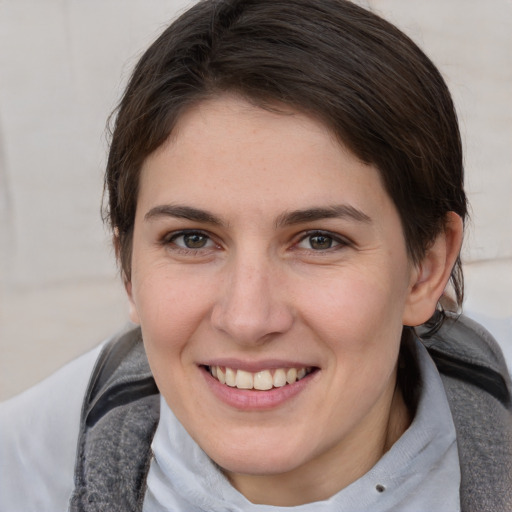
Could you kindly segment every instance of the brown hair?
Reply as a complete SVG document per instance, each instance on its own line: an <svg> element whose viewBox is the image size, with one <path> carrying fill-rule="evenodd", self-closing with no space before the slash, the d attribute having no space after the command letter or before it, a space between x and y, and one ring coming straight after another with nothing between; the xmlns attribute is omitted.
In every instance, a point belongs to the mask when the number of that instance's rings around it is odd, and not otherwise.
<svg viewBox="0 0 512 512"><path fill-rule="evenodd" d="M126 279L130 279L132 239L140 171L144 160L168 138L182 112L195 103L226 91L237 93L265 108L282 103L320 118L357 157L379 169L386 188L400 215L409 255L417 263L443 227L447 212L453 211L465 219L468 210L463 185L463 168L461 142L456 115L450 94L438 70L419 48L393 25L372 13L344 0L205 0L196 4L170 25L145 53L137 64L117 110L105 179L108 202L105 215L114 231L118 256ZM461 265L459 258L451 275L458 304L462 302L463 288Z"/></svg>

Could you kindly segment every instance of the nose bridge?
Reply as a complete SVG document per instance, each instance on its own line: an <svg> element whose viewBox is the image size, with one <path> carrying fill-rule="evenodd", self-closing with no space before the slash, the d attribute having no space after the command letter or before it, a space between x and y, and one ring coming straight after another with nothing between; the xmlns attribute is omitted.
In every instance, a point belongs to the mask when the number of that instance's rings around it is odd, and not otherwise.
<svg viewBox="0 0 512 512"><path fill-rule="evenodd" d="M279 262L264 250L257 249L252 251L237 252L226 265L224 272L224 283L220 290L212 315L212 321L215 327L225 332L238 343L261 343L268 339L271 334L282 333L289 329L293 320L293 316L282 286L283 279L279 273L284 271L279 268Z"/></svg>

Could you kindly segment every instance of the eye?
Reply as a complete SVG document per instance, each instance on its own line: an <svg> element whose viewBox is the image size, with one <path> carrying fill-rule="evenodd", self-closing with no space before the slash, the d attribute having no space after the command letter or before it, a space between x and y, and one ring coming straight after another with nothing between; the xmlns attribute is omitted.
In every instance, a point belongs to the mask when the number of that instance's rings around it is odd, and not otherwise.
<svg viewBox="0 0 512 512"><path fill-rule="evenodd" d="M171 243L175 245L180 248L184 249L197 250L216 246L209 236L203 232L199 231L188 231L186 232L181 232L173 234L168 240L167 243Z"/></svg>
<svg viewBox="0 0 512 512"><path fill-rule="evenodd" d="M296 247L303 249L318 251L324 251L338 247L348 245L348 242L339 237L327 232L316 231L309 233L300 240Z"/></svg>

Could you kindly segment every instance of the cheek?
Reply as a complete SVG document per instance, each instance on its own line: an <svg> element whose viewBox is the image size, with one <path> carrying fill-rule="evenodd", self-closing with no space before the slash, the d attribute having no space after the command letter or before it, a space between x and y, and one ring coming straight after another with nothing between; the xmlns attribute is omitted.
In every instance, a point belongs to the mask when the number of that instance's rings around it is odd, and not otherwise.
<svg viewBox="0 0 512 512"><path fill-rule="evenodd" d="M200 293L189 280L181 278L175 275L171 278L164 277L160 272L155 275L148 275L138 283L136 298L145 349L151 369L161 393L175 412L185 411L197 397L190 393L186 383L192 369L196 369L192 356L195 340L200 338L200 334L208 308L205 293ZM184 397L190 402L187 406L184 402Z"/></svg>
<svg viewBox="0 0 512 512"><path fill-rule="evenodd" d="M317 282L315 286L302 287L296 294L302 304L300 308L307 322L324 332L327 338L340 338L341 333L350 334L347 339L352 339L359 346L362 338L367 340L370 333L372 338L376 335L387 337L396 332L401 332L402 318L407 292L407 282L404 275L400 276L388 269L382 272L376 271L372 273L366 268L339 272L339 276L327 278L326 283Z"/></svg>
<svg viewBox="0 0 512 512"><path fill-rule="evenodd" d="M390 279L394 273L388 273L384 279L379 273L374 275L357 272L346 273L338 282L333 280L328 288L319 286L309 289L307 294L301 295L303 321L315 335L318 344L328 349L330 356L326 362L332 371L333 379L337 380L336 385L349 389L366 388L374 383L388 379L394 368L399 349L402 330L402 317L406 294L404 280L400 285L397 280ZM354 387L355 382L360 384Z"/></svg>
<svg viewBox="0 0 512 512"><path fill-rule="evenodd" d="M381 398L394 388L394 377L402 330L400 307L389 298L389 280L370 278L368 274L363 279L358 271L349 276L348 272L336 283L332 278L329 289L321 286L309 287L309 292L298 295L298 302L303 322L306 327L306 336L313 334L324 372L325 387L321 402L314 405L311 416L316 418L316 428L319 436L327 440L336 438L336 432L349 432L375 408L375 404L381 404Z"/></svg>
<svg viewBox="0 0 512 512"><path fill-rule="evenodd" d="M199 277L187 276L155 267L142 273L134 274L133 294L148 353L157 353L159 357L168 355L175 358L177 352L184 352L194 332L198 330L209 313L211 300L205 281Z"/></svg>

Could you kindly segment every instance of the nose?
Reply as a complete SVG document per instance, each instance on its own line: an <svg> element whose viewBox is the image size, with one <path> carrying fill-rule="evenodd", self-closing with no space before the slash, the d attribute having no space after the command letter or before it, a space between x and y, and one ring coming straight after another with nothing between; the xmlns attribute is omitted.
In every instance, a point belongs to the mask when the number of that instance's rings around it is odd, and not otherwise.
<svg viewBox="0 0 512 512"><path fill-rule="evenodd" d="M278 335L286 332L291 328L294 318L293 311L284 284L284 270L280 270L278 264L273 265L269 258L254 256L250 258L240 258L226 265L223 284L220 288L211 316L213 327L227 335L240 345L263 344Z"/></svg>

